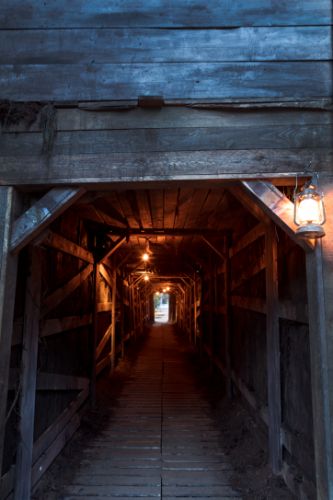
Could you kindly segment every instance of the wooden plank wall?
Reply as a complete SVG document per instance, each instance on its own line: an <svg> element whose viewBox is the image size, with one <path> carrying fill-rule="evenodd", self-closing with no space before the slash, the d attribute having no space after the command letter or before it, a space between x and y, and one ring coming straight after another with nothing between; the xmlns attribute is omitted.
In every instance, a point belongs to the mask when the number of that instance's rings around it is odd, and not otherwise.
<svg viewBox="0 0 333 500"><path fill-rule="evenodd" d="M203 335L201 339L203 352L207 354L210 361L225 377L227 390L229 369L234 393L241 395L266 437L266 443L270 442L271 464L276 471L281 469L290 487L299 497L306 494L310 499L315 497L315 479L313 438L309 331L306 290L305 253L282 232L273 226L270 230L270 236L266 241L267 228L265 224L244 213L243 229L233 240L229 255L221 265L216 255L214 266L208 266L203 274L202 287L201 318ZM231 264L230 295L230 310L224 290L227 283L224 277L229 259ZM276 253L268 255L267 247L272 252L272 237L276 240ZM290 464L298 472L298 482L291 472ZM268 301L266 291L274 287L274 294L270 292ZM230 338L226 339L229 327Z"/></svg>
<svg viewBox="0 0 333 500"><path fill-rule="evenodd" d="M208 3L201 0L164 0L141 2L126 0L122 2L101 0L87 3L83 0L76 0L69 5L62 0L55 5L46 2L40 5L33 1L7 0L0 5L0 95L2 99L25 101L108 100L136 99L140 95L162 95L168 100L200 99L229 100L239 99L258 100L305 100L330 98L332 91L331 58L331 0L296 0L292 2L270 2L237 0L231 5L229 0L213 0Z"/></svg>

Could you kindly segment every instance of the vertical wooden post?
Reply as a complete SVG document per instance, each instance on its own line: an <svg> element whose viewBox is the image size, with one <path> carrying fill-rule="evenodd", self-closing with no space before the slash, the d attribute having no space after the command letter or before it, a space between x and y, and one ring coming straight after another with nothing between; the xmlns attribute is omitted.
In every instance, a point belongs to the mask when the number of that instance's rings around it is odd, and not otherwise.
<svg viewBox="0 0 333 500"><path fill-rule="evenodd" d="M309 311L309 327L310 341L312 392L315 460L316 470L317 500L333 500L333 455L332 450L333 428L333 221L332 217L333 211L333 177L325 179L321 179L321 186L324 190L326 211L328 215L325 227L326 235L321 241L317 241L315 250L306 254L307 282L307 287Z"/></svg>
<svg viewBox="0 0 333 500"><path fill-rule="evenodd" d="M269 453L271 466L274 473L278 473L281 469L282 461L281 430L281 385L280 362L280 342L279 327L278 304L278 278L277 255L277 245L275 227L273 223L269 223L266 230L265 253L266 251L266 305L267 361L268 401L269 423Z"/></svg>
<svg viewBox="0 0 333 500"><path fill-rule="evenodd" d="M31 259L30 274L27 281L26 287L22 355L21 382L20 416L19 427L19 440L16 463L14 497L15 500L26 500L30 499L31 485L32 453L33 447L35 406L37 365L40 311L41 291L41 252L39 248L31 248Z"/></svg>
<svg viewBox="0 0 333 500"><path fill-rule="evenodd" d="M225 345L226 372L227 376L226 387L227 395L230 399L232 396L232 389L231 366L231 288L230 281L231 269L231 265L229 253L230 247L230 239L229 235L225 237L224 246L224 252L225 256L224 265L224 305L225 309L224 314Z"/></svg>
<svg viewBox="0 0 333 500"><path fill-rule="evenodd" d="M114 370L116 361L116 296L117 278L117 274L116 267L114 267L112 273L112 305L111 314L112 318L111 333L111 373Z"/></svg>
<svg viewBox="0 0 333 500"><path fill-rule="evenodd" d="M97 344L98 322L98 311L97 307L98 287L98 278L99 266L95 261L92 276L92 324L90 348L91 352L91 359L90 382L90 403L93 408L96 403L96 352Z"/></svg>
<svg viewBox="0 0 333 500"><path fill-rule="evenodd" d="M13 220L17 204L17 195L13 187L0 187L0 361L0 461L0 476L1 478L4 448L4 441L6 421L9 370L12 338L14 309L16 287L17 267L17 257L9 255L10 234Z"/></svg>

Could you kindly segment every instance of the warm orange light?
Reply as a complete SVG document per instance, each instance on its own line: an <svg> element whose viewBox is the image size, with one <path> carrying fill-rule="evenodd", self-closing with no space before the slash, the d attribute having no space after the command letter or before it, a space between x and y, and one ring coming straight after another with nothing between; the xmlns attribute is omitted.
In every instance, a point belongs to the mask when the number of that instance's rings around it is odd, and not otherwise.
<svg viewBox="0 0 333 500"><path fill-rule="evenodd" d="M144 253L142 256L143 261L145 261L145 262L149 260L149 254L148 253Z"/></svg>
<svg viewBox="0 0 333 500"><path fill-rule="evenodd" d="M319 238L324 236L325 234L324 230L322 226L326 220L323 199L323 195L317 191L316 186L311 183L309 183L298 193L294 197L294 221L299 226L296 232L300 237L313 238Z"/></svg>
<svg viewBox="0 0 333 500"><path fill-rule="evenodd" d="M144 281L147 281L145 282L149 281L149 276L146 274L144 277Z"/></svg>

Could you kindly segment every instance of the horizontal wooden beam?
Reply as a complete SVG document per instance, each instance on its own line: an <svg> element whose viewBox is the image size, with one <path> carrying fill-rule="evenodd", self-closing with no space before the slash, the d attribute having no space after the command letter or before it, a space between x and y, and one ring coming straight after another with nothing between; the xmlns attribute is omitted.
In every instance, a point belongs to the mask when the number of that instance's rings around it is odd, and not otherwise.
<svg viewBox="0 0 333 500"><path fill-rule="evenodd" d="M10 249L11 253L16 253L20 250L35 238L54 220L78 199L82 196L85 190L81 188L53 188L25 212L14 222L11 236Z"/></svg>
<svg viewBox="0 0 333 500"><path fill-rule="evenodd" d="M103 303L98 303L97 306L97 311L98 313L103 312L111 312L112 304L112 302L105 302Z"/></svg>
<svg viewBox="0 0 333 500"><path fill-rule="evenodd" d="M253 0L250 7L241 0L234 0L231 10L229 0L211 0L203 9L201 0L184 0L180 2L175 0L139 3L135 0L128 0L119 4L115 1L101 0L92 5L81 3L79 8L68 9L68 3L64 0L58 0L56 7L52 4L47 3L40 8L31 8L28 16L25 6L19 2L4 4L2 8L0 26L3 29L70 28L106 28L110 27L119 28L127 27L132 29L137 27L160 28L220 27L257 26L285 26L330 25L331 21L329 3L325 0L309 0L305 2L289 2L276 5L272 3L265 4L265 8L260 0Z"/></svg>
<svg viewBox="0 0 333 500"><path fill-rule="evenodd" d="M64 185L73 184L92 187L97 186L122 185L143 187L147 183L157 185L170 181L191 181L195 180L200 183L206 180L220 180L255 179L287 177L295 177L296 173L300 175L307 175L306 166L312 161L316 163L319 172L330 172L333 159L333 149L276 150L272 149L254 149L238 151L193 151L171 152L123 153L83 155L52 155L48 162L40 156L35 156L24 159L20 156L10 157L0 157L0 184L21 186L28 185ZM21 176L23 163L25 168L25 175Z"/></svg>
<svg viewBox="0 0 333 500"><path fill-rule="evenodd" d="M45 64L45 60L50 64L89 64L93 58L95 64L135 62L158 63L187 62L218 61L222 62L231 61L310 60L330 60L330 26L320 26L252 27L248 26L232 29L185 29L181 30L165 29L120 28L116 29L46 29L25 30L19 29L0 31L0 64ZM36 47L43 47L37 54Z"/></svg>

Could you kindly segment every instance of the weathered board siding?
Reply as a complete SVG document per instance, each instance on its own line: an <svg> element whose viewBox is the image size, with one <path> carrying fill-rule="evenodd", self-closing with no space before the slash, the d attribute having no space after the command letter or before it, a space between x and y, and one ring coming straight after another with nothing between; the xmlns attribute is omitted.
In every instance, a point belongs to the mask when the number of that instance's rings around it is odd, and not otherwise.
<svg viewBox="0 0 333 500"><path fill-rule="evenodd" d="M155 110L134 109L126 111L87 111L77 108L57 110L57 132L47 154L43 153L44 143L43 133L38 119L28 131L23 125L3 127L0 137L0 183L5 184L59 184L74 183L87 184L130 181L134 182L175 180L249 177L255 174L270 177L295 173L304 174L311 168L321 172L330 172L333 152L331 143L332 131L332 112L326 111L283 110L273 109L261 111L247 110L202 110L180 107Z"/></svg>
<svg viewBox="0 0 333 500"><path fill-rule="evenodd" d="M231 4L229 0L205 2L201 0L152 0L145 2L129 0L123 2L102 0L88 3L78 0L67 5L63 0L54 5L50 3L40 5L33 1L6 0L0 8L0 99L23 100L71 100L134 99L143 94L161 94L167 99L231 100L236 99L290 99L327 98L332 94L331 61L331 2L327 0L296 0L292 2L275 2L266 0L236 1Z"/></svg>

